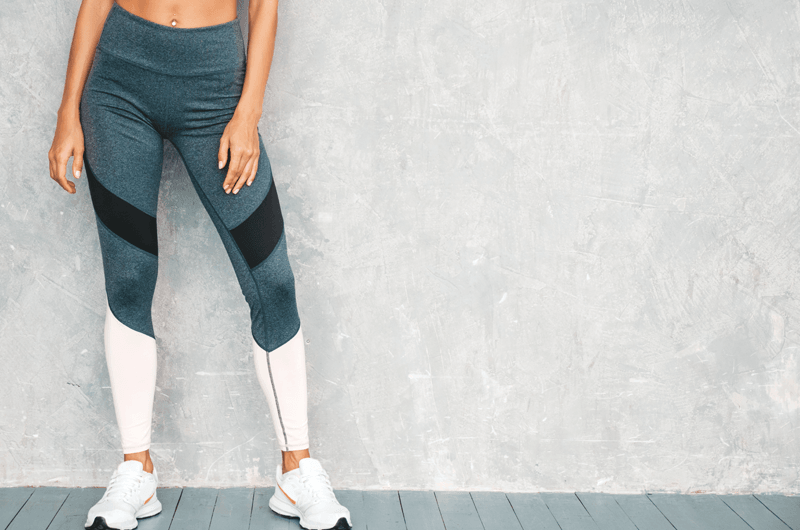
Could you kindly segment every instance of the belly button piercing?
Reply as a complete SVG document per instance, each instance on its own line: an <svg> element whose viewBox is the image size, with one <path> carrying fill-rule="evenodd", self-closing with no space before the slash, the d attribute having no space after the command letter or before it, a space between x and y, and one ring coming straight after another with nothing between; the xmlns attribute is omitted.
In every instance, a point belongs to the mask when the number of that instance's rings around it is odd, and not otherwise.
<svg viewBox="0 0 800 530"><path fill-rule="evenodd" d="M173 27L176 26L177 22L174 18L171 22L171 24Z"/></svg>

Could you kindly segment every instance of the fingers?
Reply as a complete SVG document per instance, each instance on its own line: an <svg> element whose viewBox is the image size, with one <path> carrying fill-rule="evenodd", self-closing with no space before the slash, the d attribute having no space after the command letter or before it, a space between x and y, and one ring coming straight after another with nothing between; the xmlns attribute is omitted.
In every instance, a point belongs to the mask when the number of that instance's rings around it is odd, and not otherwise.
<svg viewBox="0 0 800 530"><path fill-rule="evenodd" d="M241 186L238 184L243 175L249 175L249 166L256 153L252 148L236 147L231 149L231 157L227 174L222 186L227 194L235 189L236 193Z"/></svg>
<svg viewBox="0 0 800 530"><path fill-rule="evenodd" d="M72 194L76 193L76 189L74 184L66 178L66 174L67 162L72 153L63 151L55 152L51 149L48 154L50 169L50 177L54 180L64 189L68 192Z"/></svg>
<svg viewBox="0 0 800 530"><path fill-rule="evenodd" d="M233 189L233 193L236 194L241 188L251 177L253 173L253 168L257 168L258 157L252 157L247 163L244 168Z"/></svg>
<svg viewBox="0 0 800 530"><path fill-rule="evenodd" d="M80 178L83 166L83 151L75 151L73 158L73 174L76 179Z"/></svg>
<svg viewBox="0 0 800 530"><path fill-rule="evenodd" d="M223 134L220 140L220 146L218 154L218 168L223 169L227 161L229 145L228 135L226 134L227 129Z"/></svg>
<svg viewBox="0 0 800 530"><path fill-rule="evenodd" d="M253 165L251 173L248 178L247 181L247 186L250 186L255 178L256 174L257 174L259 158L260 157L256 156Z"/></svg>

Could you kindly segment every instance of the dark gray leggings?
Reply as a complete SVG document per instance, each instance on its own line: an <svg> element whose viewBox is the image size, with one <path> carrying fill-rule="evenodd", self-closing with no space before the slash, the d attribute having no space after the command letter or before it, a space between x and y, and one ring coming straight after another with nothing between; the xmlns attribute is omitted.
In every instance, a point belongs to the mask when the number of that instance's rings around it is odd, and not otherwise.
<svg viewBox="0 0 800 530"><path fill-rule="evenodd" d="M268 158L259 132L260 158L255 181L237 194L226 194L221 186L228 168L218 169L219 140L239 101L246 71L245 48L238 19L224 24L195 28L170 28L136 16L114 3L106 20L80 104L80 117L85 139L84 163L99 231L109 307L118 320L127 327L153 337L151 306L156 282L158 250L156 228L157 197L162 170L162 141L167 138L179 152L197 193L221 237L251 312L252 336L262 349L271 351L289 341L301 327L295 300L294 277L289 263L282 217Z"/></svg>

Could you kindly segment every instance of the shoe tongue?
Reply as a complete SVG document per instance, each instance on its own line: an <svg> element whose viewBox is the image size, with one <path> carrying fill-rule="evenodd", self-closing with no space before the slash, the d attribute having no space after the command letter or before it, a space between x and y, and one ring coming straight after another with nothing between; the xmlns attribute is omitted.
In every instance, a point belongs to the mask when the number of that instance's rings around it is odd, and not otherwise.
<svg viewBox="0 0 800 530"><path fill-rule="evenodd" d="M311 457L307 457L299 460L299 469L303 475L311 474L315 474L323 469L319 461Z"/></svg>
<svg viewBox="0 0 800 530"><path fill-rule="evenodd" d="M123 473L128 473L139 472L143 471L143 464L136 460L131 460L124 462L118 466L118 472Z"/></svg>

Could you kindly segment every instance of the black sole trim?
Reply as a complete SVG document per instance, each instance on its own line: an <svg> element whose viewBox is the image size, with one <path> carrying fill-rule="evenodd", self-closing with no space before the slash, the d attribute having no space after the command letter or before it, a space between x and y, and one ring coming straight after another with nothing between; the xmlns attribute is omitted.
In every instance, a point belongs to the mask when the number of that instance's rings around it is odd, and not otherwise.
<svg viewBox="0 0 800 530"><path fill-rule="evenodd" d="M97 516L90 527L84 527L88 530L119 530L114 528L107 525L104 518Z"/></svg>
<svg viewBox="0 0 800 530"><path fill-rule="evenodd" d="M327 529L321 529L324 530L349 530L353 527L348 524L346 518L342 516L337 522L334 527ZM285 519L300 519L296 516L289 516L279 513L275 511L270 508L273 513ZM304 529L305 527L300 526Z"/></svg>

